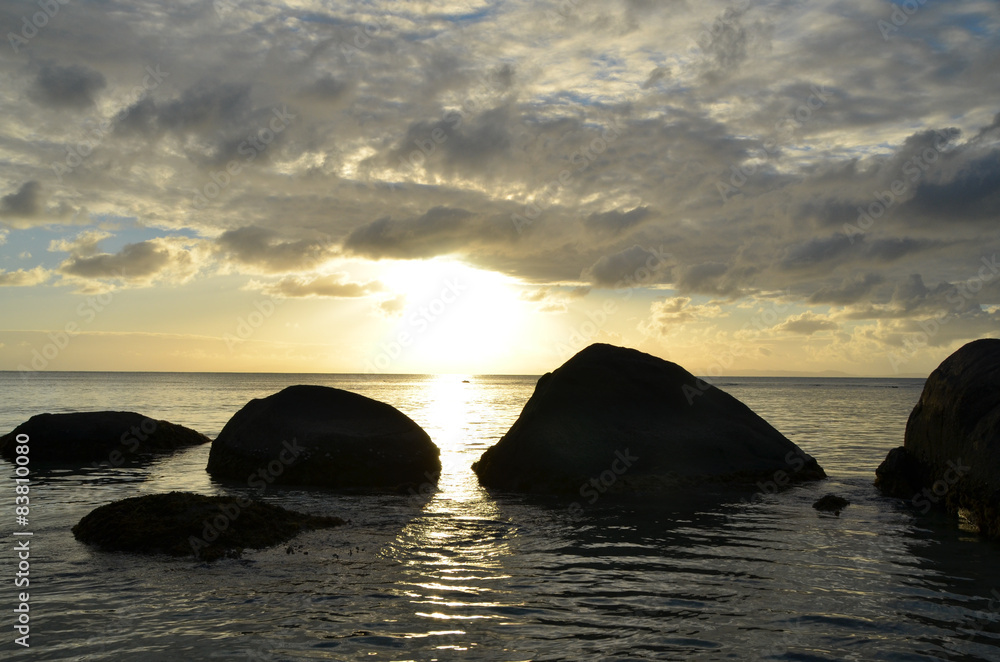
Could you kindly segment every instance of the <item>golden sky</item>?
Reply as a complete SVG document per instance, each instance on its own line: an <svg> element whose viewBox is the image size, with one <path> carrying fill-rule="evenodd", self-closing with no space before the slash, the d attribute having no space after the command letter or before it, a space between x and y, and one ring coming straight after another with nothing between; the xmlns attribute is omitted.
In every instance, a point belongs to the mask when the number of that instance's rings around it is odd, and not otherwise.
<svg viewBox="0 0 1000 662"><path fill-rule="evenodd" d="M282 2L59 2L42 17L37 3L1 1L0 112L0 369L539 374L593 341L631 346L674 361L699 374L784 374L925 375L956 347L974 338L1000 335L1000 40L995 2L655 2L650 0Z"/></svg>

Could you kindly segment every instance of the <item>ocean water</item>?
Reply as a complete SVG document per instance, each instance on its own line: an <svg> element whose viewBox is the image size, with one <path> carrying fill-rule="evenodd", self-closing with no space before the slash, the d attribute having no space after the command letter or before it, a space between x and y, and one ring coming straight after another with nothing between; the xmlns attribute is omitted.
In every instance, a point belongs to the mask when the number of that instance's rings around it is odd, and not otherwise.
<svg viewBox="0 0 1000 662"><path fill-rule="evenodd" d="M37 413L123 408L192 427L213 437L245 402L299 382L349 389L391 403L424 427L442 450L443 473L437 490L421 499L396 495L347 495L321 490L267 488L264 492L216 483L206 474L207 444L137 468L47 472L31 477L31 649L14 645L15 569L12 465L3 461L4 541L0 549L1 658L21 660L592 660L1000 660L1000 547L941 517L918 517L902 503L880 497L872 486L874 470L890 448L901 444L906 418L918 398L923 380L720 378L713 382L751 407L825 466L829 479L741 501L700 503L693 494L669 504L599 500L574 518L565 499L489 493L479 486L469 466L510 427L534 388L533 377L110 373L41 373L26 381L14 373L0 373L0 434ZM296 510L351 518L349 526L303 534L287 545L213 563L98 552L75 541L69 530L86 512L116 499L177 489L209 494L245 492ZM818 514L810 504L831 491L853 502L839 517Z"/></svg>

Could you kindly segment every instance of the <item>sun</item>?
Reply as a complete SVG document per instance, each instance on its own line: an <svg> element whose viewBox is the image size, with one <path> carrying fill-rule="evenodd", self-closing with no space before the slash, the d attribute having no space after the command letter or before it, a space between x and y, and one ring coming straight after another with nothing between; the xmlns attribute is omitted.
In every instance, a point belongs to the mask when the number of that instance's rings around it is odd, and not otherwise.
<svg viewBox="0 0 1000 662"><path fill-rule="evenodd" d="M515 340L532 323L530 306L519 297L519 281L501 274L475 268L454 260L433 259L393 262L380 278L388 290L401 303L386 335L399 345L394 372L451 373L481 373L502 371L503 359L514 350Z"/></svg>

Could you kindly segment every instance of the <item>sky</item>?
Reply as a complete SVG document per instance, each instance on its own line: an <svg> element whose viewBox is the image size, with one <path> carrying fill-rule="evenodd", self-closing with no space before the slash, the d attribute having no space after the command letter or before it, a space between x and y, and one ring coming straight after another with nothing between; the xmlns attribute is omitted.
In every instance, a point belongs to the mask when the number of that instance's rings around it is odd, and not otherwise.
<svg viewBox="0 0 1000 662"><path fill-rule="evenodd" d="M703 375L783 374L925 376L946 356L971 339L1000 336L1000 7L996 1L748 0L694 2L646 0L236 1L0 0L0 370L79 370L541 374L595 341L638 348Z"/></svg>

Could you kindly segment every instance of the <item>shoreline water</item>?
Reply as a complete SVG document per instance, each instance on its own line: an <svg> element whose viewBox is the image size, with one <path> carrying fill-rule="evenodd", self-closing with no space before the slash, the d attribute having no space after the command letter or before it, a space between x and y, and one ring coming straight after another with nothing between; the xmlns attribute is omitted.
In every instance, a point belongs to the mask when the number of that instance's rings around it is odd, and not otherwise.
<svg viewBox="0 0 1000 662"><path fill-rule="evenodd" d="M37 585L32 585L32 649L10 659L73 659L111 655L175 660L178 651L194 659L419 659L552 660L624 655L634 659L704 659L809 656L813 659L933 657L940 659L995 659L1000 650L1000 617L991 590L1000 590L999 544L986 542L944 519L918 518L905 505L879 496L872 485L875 468L888 449L900 444L907 416L920 394L924 380L813 378L725 378L712 381L745 403L823 464L830 478L750 501L674 508L601 499L574 518L563 502L485 491L476 482L470 465L507 430L534 389L535 377L405 377L353 375L313 379L386 401L416 420L441 448L442 476L437 491L419 503L397 495L343 495L322 490L268 488L260 497L293 510L352 519L353 525L296 537L291 555L283 546L212 564L96 552L74 541L68 529L94 507L125 497L179 489L210 495L250 490L217 483L206 474L207 444L156 460L145 467L47 473L33 483ZM33 413L63 408L124 408L184 424L212 437L249 398L276 392L301 375L60 373L13 394L0 411L4 433ZM831 491L853 502L839 517L818 514L811 503Z"/></svg>

